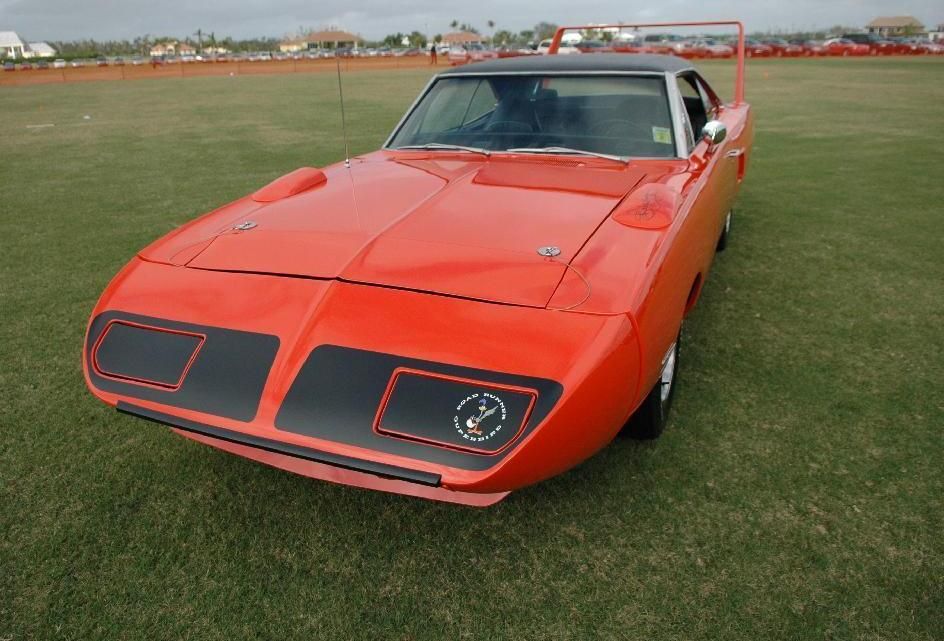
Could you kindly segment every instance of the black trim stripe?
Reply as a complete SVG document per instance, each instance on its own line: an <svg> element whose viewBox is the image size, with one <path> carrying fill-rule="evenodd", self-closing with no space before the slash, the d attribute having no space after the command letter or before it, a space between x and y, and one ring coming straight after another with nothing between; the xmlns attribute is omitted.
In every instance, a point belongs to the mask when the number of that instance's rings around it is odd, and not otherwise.
<svg viewBox="0 0 944 641"><path fill-rule="evenodd" d="M334 442L344 443L366 449L471 471L482 471L493 467L514 450L514 445L494 454L458 450L374 431L374 423L393 373L399 368L481 382L482 391L504 386L534 390L537 396L525 426L515 442L520 442L544 420L562 395L563 387L553 380L447 364L340 346L323 344L313 350L295 378L275 418L276 429ZM431 425L425 431L426 436L447 443L456 432L453 422L456 406L465 396L460 389L446 388L447 398L441 402L439 414L416 417ZM429 394L443 394L443 389L428 391ZM429 408L428 403L418 403L414 410L420 407ZM442 437L434 437L439 429Z"/></svg>
<svg viewBox="0 0 944 641"><path fill-rule="evenodd" d="M145 316L110 309L95 317L89 329L85 350L89 379L96 389L126 398L144 400L246 422L252 421L256 414L262 393L280 344L278 336L202 325ZM205 336L203 343L178 388L141 384L131 379L99 374L94 363L94 350L111 346L111 361L120 360L133 370L116 372L120 374L136 374L145 380L154 368L165 368L170 354L160 339L161 331L138 332L124 341L111 345L110 331L100 347L97 340L113 320L155 328Z"/></svg>
<svg viewBox="0 0 944 641"><path fill-rule="evenodd" d="M119 400L116 407L118 412L167 426L224 441L251 447L262 450L354 471L371 474L379 477L409 482L432 487L439 487L441 482L440 475L410 469L392 465L368 461L317 450L305 447L207 425L133 405Z"/></svg>

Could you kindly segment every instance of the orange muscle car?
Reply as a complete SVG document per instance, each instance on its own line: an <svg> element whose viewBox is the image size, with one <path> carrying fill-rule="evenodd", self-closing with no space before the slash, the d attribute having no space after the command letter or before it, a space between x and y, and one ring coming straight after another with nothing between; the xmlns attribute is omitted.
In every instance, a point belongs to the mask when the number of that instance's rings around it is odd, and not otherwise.
<svg viewBox="0 0 944 641"><path fill-rule="evenodd" d="M751 109L743 100L743 29L740 37L736 99L723 102L688 60L644 54L555 55L563 28L545 55L498 59L449 69L433 78L381 149L323 169L303 168L183 226L138 252L110 283L91 314L82 357L86 381L93 394L122 412L171 427L181 434L218 448L307 476L363 487L479 506L494 503L511 491L566 471L601 449L618 433L651 439L663 432L680 365L679 330L698 298L716 252L727 244L732 207L748 164L753 136Z"/></svg>

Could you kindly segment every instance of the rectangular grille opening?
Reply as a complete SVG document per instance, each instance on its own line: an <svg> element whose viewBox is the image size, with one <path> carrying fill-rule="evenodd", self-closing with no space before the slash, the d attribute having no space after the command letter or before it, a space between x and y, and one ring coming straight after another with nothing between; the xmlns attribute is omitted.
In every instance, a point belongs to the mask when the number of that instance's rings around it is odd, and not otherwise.
<svg viewBox="0 0 944 641"><path fill-rule="evenodd" d="M205 340L204 335L143 325L122 321L112 321L103 332L94 351L93 366L100 375L140 384L175 390L179 388Z"/></svg>

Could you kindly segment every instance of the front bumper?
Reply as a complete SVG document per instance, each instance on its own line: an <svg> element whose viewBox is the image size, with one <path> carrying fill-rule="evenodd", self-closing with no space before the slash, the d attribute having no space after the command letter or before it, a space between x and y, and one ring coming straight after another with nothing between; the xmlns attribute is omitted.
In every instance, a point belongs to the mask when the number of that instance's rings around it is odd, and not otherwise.
<svg viewBox="0 0 944 641"><path fill-rule="evenodd" d="M201 424L120 402L117 411L148 421L168 426L183 436L218 449L307 477L350 486L478 507L492 506L507 496L509 492L489 493L476 493L451 490L441 487L441 476L319 451Z"/></svg>

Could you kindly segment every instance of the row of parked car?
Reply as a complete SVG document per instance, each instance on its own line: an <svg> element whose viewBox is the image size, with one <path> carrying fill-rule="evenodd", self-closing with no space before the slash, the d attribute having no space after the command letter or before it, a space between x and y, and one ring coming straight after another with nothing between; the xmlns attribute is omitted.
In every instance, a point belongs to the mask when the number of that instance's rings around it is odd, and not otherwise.
<svg viewBox="0 0 944 641"><path fill-rule="evenodd" d="M4 63L3 68L7 71L59 68L97 67L134 65L132 66L208 62L262 62L276 60L309 60L339 57L386 57L417 56L424 55L425 51L418 48L408 48L394 49L383 47L367 49L340 48L336 50L324 49L315 49L297 52L249 52L194 55L186 54L178 56L170 55L146 57L138 55L126 57L122 56L109 57L101 56L90 59L75 59L68 61L60 58L51 62L44 60L37 61L9 62Z"/></svg>
<svg viewBox="0 0 944 641"><path fill-rule="evenodd" d="M930 41L916 38L896 38L882 39L869 34L846 34L822 41L773 38L762 40L746 39L745 44L745 56L752 57L855 56L880 55L919 55L944 53L944 46ZM568 53L612 51L672 54L690 58L728 58L736 55L736 43L707 38L649 40L639 42L605 44L601 42L585 41L564 47ZM538 49L545 49L551 42L546 41Z"/></svg>
<svg viewBox="0 0 944 641"><path fill-rule="evenodd" d="M14 62L8 61L3 64L3 71L14 71L18 69L22 70L41 69L50 69L50 62L41 59L40 61L32 62L27 61L23 62L18 65Z"/></svg>
<svg viewBox="0 0 944 641"><path fill-rule="evenodd" d="M256 62L324 59L338 57L393 57L422 55L424 52L420 48L394 49L388 47L374 48L359 48L345 47L336 49L313 49L294 52L244 52L173 57L162 57L161 61L166 63L183 62Z"/></svg>
<svg viewBox="0 0 944 641"><path fill-rule="evenodd" d="M863 34L855 33L829 39L824 41L772 39L758 42L751 40L746 43L746 55L756 57L846 56L909 55L944 54L944 45L918 38L880 38L871 34Z"/></svg>
<svg viewBox="0 0 944 641"><path fill-rule="evenodd" d="M357 58L416 56L427 55L427 50L418 48L348 48L316 49L294 52L257 52L149 57L139 56L84 59L25 62L17 64L9 61L3 64L4 71L93 66L154 65L202 62L259 62L277 60L310 60L336 57ZM944 55L944 45L919 38L880 38L871 34L852 33L822 41L773 38L762 40L746 39L745 53L748 58L789 57L917 55ZM641 40L606 42L591 40L562 43L559 54L601 53L606 52L669 54L691 59L731 58L736 55L736 44L708 37L683 39L678 37L650 35ZM456 65L488 59L548 53L552 40L547 39L535 46L490 48L478 43L439 48L439 53L446 55L450 63Z"/></svg>
<svg viewBox="0 0 944 641"><path fill-rule="evenodd" d="M844 56L913 55L944 54L944 45L917 38L880 38L871 34L854 33L821 41L774 38L762 40L746 39L745 44L745 55L750 58ZM736 54L736 43L729 42L707 37L682 39L677 37L650 35L640 40L605 42L591 40L563 43L558 50L562 54L597 53L610 52L670 54L686 58L733 58ZM453 64L461 64L490 58L548 53L551 43L549 39L543 41L535 48L502 48L491 50L479 45L454 46L449 53L449 61Z"/></svg>
<svg viewBox="0 0 944 641"><path fill-rule="evenodd" d="M46 60L32 61L24 61L20 63L7 62L3 65L5 71L21 70L25 71L35 69L40 70L74 68L93 66L122 66L126 64L140 65L148 63L148 60L140 56L129 58L120 57L106 58L101 56L93 59L74 59L67 61L59 57L51 62Z"/></svg>

